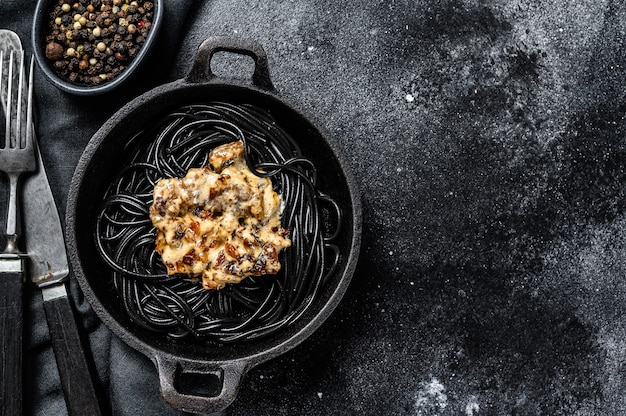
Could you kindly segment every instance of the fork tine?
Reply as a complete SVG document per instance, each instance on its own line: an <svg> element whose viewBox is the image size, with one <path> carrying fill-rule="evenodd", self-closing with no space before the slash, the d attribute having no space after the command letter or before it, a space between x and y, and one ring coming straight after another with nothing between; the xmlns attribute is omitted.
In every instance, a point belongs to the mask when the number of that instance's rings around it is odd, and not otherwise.
<svg viewBox="0 0 626 416"><path fill-rule="evenodd" d="M15 141L12 145L16 148L22 148L22 126L23 122L22 117L22 110L24 94L24 64L24 56L23 51L17 53L16 60L17 60L16 64L18 68L18 87L16 99L17 106L15 126Z"/></svg>
<svg viewBox="0 0 626 416"><path fill-rule="evenodd" d="M5 103L2 99L4 83L3 84L4 76L3 78L4 70L4 50L0 50L0 101L2 101L2 105L4 106L4 113L6 118L7 111L6 110L7 108ZM4 148L6 145L7 141L7 137L5 134L5 136L0 142L0 149Z"/></svg>
<svg viewBox="0 0 626 416"><path fill-rule="evenodd" d="M33 147L33 107L33 94L34 72L34 54L31 58L29 66L28 86L27 105L27 114L26 135L26 139L25 148L29 148Z"/></svg>
<svg viewBox="0 0 626 416"><path fill-rule="evenodd" d="M11 126L12 112L13 78L13 64L14 54L11 50L9 57L9 64L7 70L8 71L7 82L6 116L5 129L5 148L11 147Z"/></svg>
<svg viewBox="0 0 626 416"><path fill-rule="evenodd" d="M5 79L3 78L4 58L4 50L0 50L0 99L1 101L3 89L3 84L1 81L1 80Z"/></svg>

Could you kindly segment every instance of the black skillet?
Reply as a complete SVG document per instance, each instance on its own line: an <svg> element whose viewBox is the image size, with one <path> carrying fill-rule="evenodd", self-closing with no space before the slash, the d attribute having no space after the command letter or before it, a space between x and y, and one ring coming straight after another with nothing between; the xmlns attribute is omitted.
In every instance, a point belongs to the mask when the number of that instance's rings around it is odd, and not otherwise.
<svg viewBox="0 0 626 416"><path fill-rule="evenodd" d="M353 275L360 247L361 217L360 197L355 181L337 144L329 134L277 94L270 79L266 54L259 44L248 39L228 37L212 37L203 42L198 51L192 68L185 78L156 88L135 99L121 109L97 131L88 144L78 164L69 192L66 223L70 259L78 281L85 295L100 318L117 336L152 360L157 368L162 395L171 406L188 412L209 413L222 410L235 400L242 378L250 368L286 352L306 339L325 321L341 300ZM283 128L297 138L304 154L318 166L318 181L320 188L338 202L345 216L342 233L337 242L342 254L339 267L311 308L293 325L278 334L261 340L221 346L211 346L191 340L172 340L161 334L149 331L132 322L128 316L112 284L110 272L97 254L92 234L96 211L108 185L121 167L120 152L127 141L138 129L156 122L160 114L190 103L211 100L252 103L270 110ZM211 59L219 51L245 55L255 60L252 81L219 78L211 71ZM217 385L215 391L204 391L201 386Z"/></svg>

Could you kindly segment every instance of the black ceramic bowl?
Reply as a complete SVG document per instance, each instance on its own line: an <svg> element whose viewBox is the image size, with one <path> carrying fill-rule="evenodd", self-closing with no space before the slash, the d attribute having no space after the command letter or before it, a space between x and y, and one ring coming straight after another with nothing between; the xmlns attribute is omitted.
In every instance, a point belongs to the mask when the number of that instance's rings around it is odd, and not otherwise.
<svg viewBox="0 0 626 416"><path fill-rule="evenodd" d="M257 43L244 39L217 37L207 39L200 47L193 66L186 78L156 88L137 98L121 109L96 132L82 155L71 183L67 208L67 237L70 259L77 279L85 295L103 322L124 341L150 358L157 367L163 397L172 406L185 411L203 413L216 412L226 407L235 399L241 379L250 368L287 351L303 341L324 322L339 303L354 273L360 248L361 214L360 197L352 174L336 143L330 135L277 94L270 81L265 52ZM339 264L309 309L296 321L284 330L263 339L225 345L209 346L185 339L175 340L141 327L129 318L112 283L110 270L98 255L93 236L96 212L109 184L121 168L120 151L137 129L150 125L165 111L203 100L216 100L252 103L271 111L280 126L296 138L303 152L318 168L318 185L339 204L344 216L341 233L335 242L341 254ZM251 56L255 63L252 83L213 76L210 66L211 57L219 50ZM189 380L201 384L219 385L215 393L186 391L181 386L189 385Z"/></svg>
<svg viewBox="0 0 626 416"><path fill-rule="evenodd" d="M133 78L146 61L155 47L158 35L163 23L164 8L162 0L151 0L154 5L152 24L144 43L138 53L126 68L117 76L111 80L97 85L92 85L74 82L57 74L52 65L51 61L47 59L45 55L46 37L49 31L50 13L58 0L39 0L36 7L33 24L32 35L32 41L35 59L47 79L55 86L65 92L75 95L84 96L101 95L116 90Z"/></svg>

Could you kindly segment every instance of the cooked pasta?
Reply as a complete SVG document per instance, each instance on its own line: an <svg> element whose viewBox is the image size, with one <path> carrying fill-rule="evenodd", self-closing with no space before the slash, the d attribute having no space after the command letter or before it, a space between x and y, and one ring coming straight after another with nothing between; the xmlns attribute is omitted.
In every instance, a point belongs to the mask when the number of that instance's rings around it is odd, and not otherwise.
<svg viewBox="0 0 626 416"><path fill-rule="evenodd" d="M138 133L127 143L128 160L114 182L109 187L97 216L94 236L100 256L110 266L112 280L131 319L143 327L167 333L171 337L194 337L223 343L253 340L274 334L297 320L313 303L326 281L332 276L338 265L342 254L334 242L339 233L343 215L338 204L318 187L316 165L302 153L296 141L278 125L269 113L251 104L212 103L183 106L164 117L154 126ZM205 290L198 282L186 275L168 275L159 255L155 251L155 231L149 217L153 188L160 178L184 177L189 168L207 166L209 152L218 145L239 140L243 142L246 163L257 176L271 178L274 187L283 200L282 226L290 232L292 246L280 252L281 272L271 276L251 276L237 284L230 284L220 290Z"/></svg>

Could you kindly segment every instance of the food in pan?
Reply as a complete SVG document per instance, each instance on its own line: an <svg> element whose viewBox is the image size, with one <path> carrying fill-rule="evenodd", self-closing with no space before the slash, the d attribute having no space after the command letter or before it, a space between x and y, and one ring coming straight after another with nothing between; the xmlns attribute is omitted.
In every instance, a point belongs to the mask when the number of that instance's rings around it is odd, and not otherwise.
<svg viewBox="0 0 626 416"><path fill-rule="evenodd" d="M150 217L156 230L156 251L160 254L169 274L183 273L193 277L201 276L204 289L222 289L226 284L238 283L246 277L256 275L275 274L281 269L278 255L282 249L291 246L287 231L280 226L281 198L273 189L270 179L258 177L250 171L243 157L243 142L237 141L216 147L209 154L209 166L190 169L184 178L171 178L159 180L154 188L153 201L150 211Z"/></svg>
<svg viewBox="0 0 626 416"><path fill-rule="evenodd" d="M157 122L131 137L123 153L128 155L118 176L110 185L96 214L94 236L100 256L109 266L113 284L130 318L143 327L164 333L171 337L194 337L200 341L223 343L254 340L275 334L294 323L311 307L339 265L343 254L335 243L344 220L339 204L318 185L316 166L301 150L297 140L281 126L269 112L250 103L237 104L220 102L187 105L154 117ZM197 278L185 273L170 274L157 251L157 233L150 218L150 208L154 201L154 189L159 180L184 177L190 170L211 165L209 154L218 155L216 149L234 142L241 143L242 162L258 177L271 179L272 189L282 198L281 228L289 231L290 246L283 249L278 255L281 267L275 275L250 275L237 284L226 284L219 290L205 290ZM227 169L214 160L216 171Z"/></svg>

